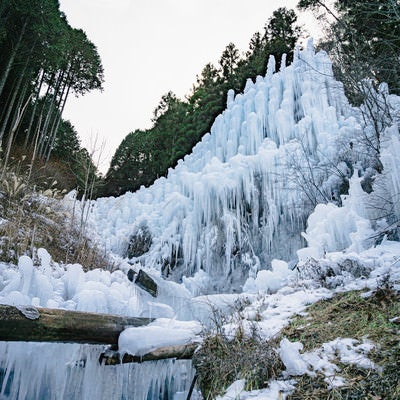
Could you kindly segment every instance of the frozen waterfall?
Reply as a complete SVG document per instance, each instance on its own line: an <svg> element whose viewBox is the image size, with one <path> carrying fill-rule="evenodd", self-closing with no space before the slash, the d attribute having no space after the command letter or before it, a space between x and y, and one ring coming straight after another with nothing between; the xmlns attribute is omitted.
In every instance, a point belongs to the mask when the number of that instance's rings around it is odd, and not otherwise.
<svg viewBox="0 0 400 400"><path fill-rule="evenodd" d="M257 78L255 84L249 79L243 94L228 93L227 109L216 118L211 130L175 168L170 170L167 177L159 179L150 187L115 198L101 198L92 204L91 225L106 248L124 257L130 238L145 229L151 236L151 249L131 260L159 271L166 277L179 281L185 276L191 276L200 271L205 271L211 279L208 291L239 289L247 277L252 276L260 269L268 269L273 257L289 261L295 258L296 250L305 244L300 234L310 213L318 202L341 198L337 192L350 172L346 164L338 162L338 143L343 144L342 149L350 151L349 145L355 132L361 128L350 114L350 108L343 91L342 85L333 78L330 60L324 52L315 53L311 43L307 49L295 52L294 61L289 67L284 65L276 73L274 58L270 59L266 76Z"/></svg>

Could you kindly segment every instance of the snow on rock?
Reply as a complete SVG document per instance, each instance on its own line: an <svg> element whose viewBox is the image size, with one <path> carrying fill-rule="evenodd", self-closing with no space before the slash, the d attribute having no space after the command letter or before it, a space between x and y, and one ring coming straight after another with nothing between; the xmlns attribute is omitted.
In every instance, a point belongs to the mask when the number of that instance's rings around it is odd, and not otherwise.
<svg viewBox="0 0 400 400"><path fill-rule="evenodd" d="M343 204L341 208L336 205L331 203L317 205L313 212L308 218L306 232L302 234L307 241L308 247L297 250L298 259L303 261L311 257L316 259L321 258L328 252L332 252L342 250L360 252L370 247L372 243L371 239L375 233L371 226L370 222L366 217L365 205L367 202L362 200L369 195L362 191L360 183L361 179L355 173L350 181L349 196L343 196Z"/></svg>
<svg viewBox="0 0 400 400"><path fill-rule="evenodd" d="M300 354L300 352L303 348L303 345L299 342L291 342L287 339L283 339L280 343L279 353L280 357L286 368L286 373L291 376L295 376L302 375L308 372L309 366Z"/></svg>
<svg viewBox="0 0 400 400"><path fill-rule="evenodd" d="M243 292L254 293L262 292L269 293L275 293L281 288L287 285L291 278L295 277L295 273L290 269L288 265L285 261L273 259L271 263L272 270L262 270L258 272L256 278L251 277L247 279L243 288Z"/></svg>
<svg viewBox="0 0 400 400"><path fill-rule="evenodd" d="M140 356L150 352L158 348L189 343L198 340L202 327L200 323L196 321L179 321L172 319L160 318L146 326L127 328L120 334L118 342L119 353L127 353Z"/></svg>
<svg viewBox="0 0 400 400"><path fill-rule="evenodd" d="M328 357L332 358L339 354L340 360L343 363L352 364L364 369L380 369L370 360L365 356L375 347L373 343L367 340L362 343L354 339L346 338L341 339L339 338L330 342L323 344L322 348L324 353L328 355Z"/></svg>
<svg viewBox="0 0 400 400"><path fill-rule="evenodd" d="M246 382L243 378L242 380L238 380L234 382L230 385L226 391L226 392L223 397L218 396L216 400L235 400L239 398L240 394L240 393L244 391L245 383Z"/></svg>

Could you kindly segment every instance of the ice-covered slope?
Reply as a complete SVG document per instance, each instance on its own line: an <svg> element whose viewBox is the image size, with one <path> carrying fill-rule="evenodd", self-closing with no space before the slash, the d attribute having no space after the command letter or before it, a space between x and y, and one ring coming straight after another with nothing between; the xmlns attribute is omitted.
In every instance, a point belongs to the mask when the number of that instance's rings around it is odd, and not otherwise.
<svg viewBox="0 0 400 400"><path fill-rule="evenodd" d="M257 78L255 83L248 81L244 93L236 95L229 91L226 110L216 119L211 129L175 169L169 171L168 177L159 179L150 187L116 198L102 198L93 203L90 223L102 243L113 252L124 256L132 235L138 238L144 231L151 234L151 249L142 255L136 245L136 260L156 269L177 280L203 269L211 278L214 289L233 290L261 268L268 268L271 260L276 257L288 261L294 258L296 250L304 245L300 233L305 227L305 221L317 202L338 197L339 188L349 173L347 166L339 161L339 148L350 151L349 143L360 128L352 115L341 84L334 79L329 58L322 52L315 54L311 43L306 50L296 52L292 65L286 67L283 59L281 71L275 72L275 61L271 57L266 76Z"/></svg>

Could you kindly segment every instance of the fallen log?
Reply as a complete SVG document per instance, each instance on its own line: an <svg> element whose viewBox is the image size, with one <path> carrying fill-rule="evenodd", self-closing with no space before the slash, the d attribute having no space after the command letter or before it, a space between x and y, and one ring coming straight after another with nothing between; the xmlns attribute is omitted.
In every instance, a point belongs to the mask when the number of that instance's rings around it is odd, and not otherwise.
<svg viewBox="0 0 400 400"><path fill-rule="evenodd" d="M152 361L172 358L177 359L192 359L193 355L195 351L199 345L198 343L188 343L190 344L176 345L159 348L141 356L126 354L121 355L120 353L111 351L102 353L100 356L99 361L101 364L108 365L115 365L127 363L139 363L147 361Z"/></svg>
<svg viewBox="0 0 400 400"><path fill-rule="evenodd" d="M0 341L25 341L48 342L103 344L117 345L120 333L127 327L136 327L146 325L154 320L150 318L140 318L103 314L74 311L70 311L59 309L38 308L29 306L17 307L6 305L0 305Z"/></svg>

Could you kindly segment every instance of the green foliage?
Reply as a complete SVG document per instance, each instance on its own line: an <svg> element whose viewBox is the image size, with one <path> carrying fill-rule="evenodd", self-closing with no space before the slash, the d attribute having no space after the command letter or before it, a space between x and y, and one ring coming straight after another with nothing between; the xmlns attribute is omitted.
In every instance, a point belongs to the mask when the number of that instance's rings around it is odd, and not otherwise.
<svg viewBox="0 0 400 400"><path fill-rule="evenodd" d="M400 65L399 61L400 45L400 3L395 0L337 0L332 4L325 0L301 0L298 5L300 9L310 9L317 13L321 21L325 20L325 37L318 46L329 52L334 64L335 72L338 77L345 85L348 94L353 101L358 103L364 99L366 94L362 92L358 84L362 79L367 78L373 79L376 84L387 82L391 91L396 94L400 93Z"/></svg>
<svg viewBox="0 0 400 400"><path fill-rule="evenodd" d="M112 159L110 168L105 178L103 187L100 189L101 194L114 195L121 194L129 190L134 190L138 188L142 185L151 185L154 172L153 170L155 163L150 151L152 144L150 134L146 131L136 130L126 136L116 151Z"/></svg>
<svg viewBox="0 0 400 400"><path fill-rule="evenodd" d="M218 67L209 63L204 68L193 87L190 95L184 100L180 100L171 91L164 95L154 112L153 127L145 131L136 130L128 135L123 141L115 153L102 190L100 190L99 195L116 195L139 189L141 185L150 186L158 177L166 176L168 169L177 165L178 160L190 153L192 149L210 129L216 117L225 109L228 89L233 89L237 92L243 91L247 80L265 74L269 56L274 55L279 61L283 53L287 53L289 61L296 42L300 34L299 28L295 26L296 16L293 10L278 8L266 24L264 33L256 33L251 40L248 52L242 57L234 44L230 42L221 55Z"/></svg>
<svg viewBox="0 0 400 400"><path fill-rule="evenodd" d="M67 149L75 145L75 139L70 135L64 136L62 114L69 94L82 95L91 90L102 88L103 78L103 68L96 48L82 30L72 28L59 8L59 2L55 0L9 0L0 2L0 103L2 107L0 115L0 144L3 148L3 162L7 164L11 154L19 147L23 147L32 157L32 163L37 160L48 163L57 142L62 141ZM65 143L69 137L73 141L69 144Z"/></svg>

